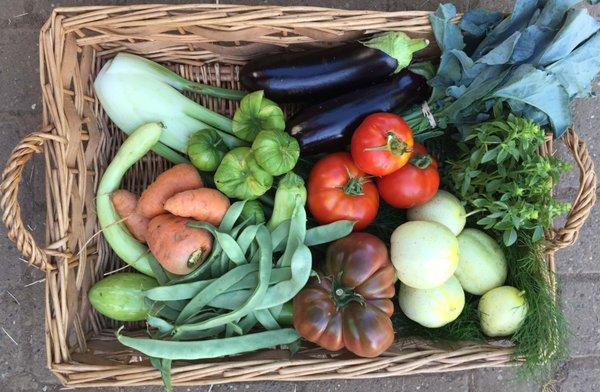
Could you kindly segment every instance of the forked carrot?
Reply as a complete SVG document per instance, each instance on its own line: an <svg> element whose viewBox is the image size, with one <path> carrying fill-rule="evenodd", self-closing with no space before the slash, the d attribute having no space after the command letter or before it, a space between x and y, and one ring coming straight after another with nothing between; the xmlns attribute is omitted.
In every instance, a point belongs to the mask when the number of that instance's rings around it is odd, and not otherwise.
<svg viewBox="0 0 600 392"><path fill-rule="evenodd" d="M203 182L197 170L191 164L185 163L175 166L159 175L155 181L145 189L139 200L138 207L138 212L147 218L151 219L156 216L165 213L164 204L169 198L178 193L184 191L203 187Z"/></svg>
<svg viewBox="0 0 600 392"><path fill-rule="evenodd" d="M177 216L192 218L197 220L206 222L218 227L227 211L230 205L229 199L222 193L216 189L206 188L202 188L181 192L173 196L167 200L164 206L165 210Z"/></svg>

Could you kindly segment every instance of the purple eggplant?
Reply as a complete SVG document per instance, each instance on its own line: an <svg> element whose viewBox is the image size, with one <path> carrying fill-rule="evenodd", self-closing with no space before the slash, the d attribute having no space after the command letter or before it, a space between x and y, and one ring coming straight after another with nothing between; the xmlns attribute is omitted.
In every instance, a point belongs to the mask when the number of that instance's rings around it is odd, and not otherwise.
<svg viewBox="0 0 600 392"><path fill-rule="evenodd" d="M429 41L423 39L412 39L402 32L389 32L382 35L376 36L364 42L354 42L335 47L301 52L291 52L272 55L252 60L243 67L240 73L240 80L243 86L250 91L263 90L267 97L278 102L286 102L315 101L331 97L378 82L401 70L410 64L413 53L426 47Z"/></svg>
<svg viewBox="0 0 600 392"><path fill-rule="evenodd" d="M310 155L320 153L343 150L345 145L349 143L352 133L365 117L375 112L386 112L404 107L426 99L428 90L425 78L408 70L404 70L387 81L348 93L307 108L290 119L287 123L287 131L299 141L302 154Z"/></svg>

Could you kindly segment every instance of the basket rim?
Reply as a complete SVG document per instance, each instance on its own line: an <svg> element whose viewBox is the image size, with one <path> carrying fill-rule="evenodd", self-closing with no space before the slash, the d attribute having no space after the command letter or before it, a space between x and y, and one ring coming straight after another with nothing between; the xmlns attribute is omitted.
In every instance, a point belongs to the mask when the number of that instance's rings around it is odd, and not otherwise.
<svg viewBox="0 0 600 392"><path fill-rule="evenodd" d="M228 10L242 8L249 10L278 10L298 12L334 13L351 17L365 14L378 17L423 19L430 11L402 11L394 12L347 10L319 7L247 6L232 4L150 5L63 7L55 9L40 31L40 81L43 93L43 131L27 136L13 151L14 160L6 166L2 180L2 200L3 218L23 254L46 271L46 345L48 366L65 385L77 387L131 385L148 385L159 382L160 374L143 364L85 366L73 359L74 355L67 344L66 332L68 316L55 314L59 309L66 311L66 299L58 298L59 303L51 303L50 293L57 291L66 271L76 268L77 259L74 251L64 249L64 244L49 243L43 248L38 246L23 226L19 227L20 207L16 201L18 186L23 167L33 154L43 150L47 163L56 158L56 151L68 149L69 134L65 111L56 114L56 102L72 97L64 89L60 66L71 65L69 56L85 55L85 50L76 45L77 51L69 51L69 41L77 42L77 22L110 12L143 12L154 9L157 14L171 10ZM289 381L334 378L369 378L410 374L464 370L469 368L512 365L512 347L475 344L465 351L448 349L442 352L431 352L423 357L412 353L418 360L404 363L402 353L359 362L354 359L331 359L315 363L274 360L257 364L252 360L246 369L238 369L244 362L227 362L230 366L223 367L223 362L206 363L177 368L181 375L174 385L195 385L242 381L279 380ZM581 185L565 227L548 234L554 241L547 251L548 267L554 272L554 253L559 249L573 244L595 201L596 180L593 163L585 144L571 129L563 139L573 154L581 172L580 179ZM548 137L541 153L553 154L553 138ZM133 374L124 380L115 381L113 376ZM76 331L77 339L86 339L82 331ZM83 100L77 104L83 105L88 97L83 93ZM424 353L436 349L424 348ZM346 366L348 371L337 372ZM165 19L164 24L172 23Z"/></svg>

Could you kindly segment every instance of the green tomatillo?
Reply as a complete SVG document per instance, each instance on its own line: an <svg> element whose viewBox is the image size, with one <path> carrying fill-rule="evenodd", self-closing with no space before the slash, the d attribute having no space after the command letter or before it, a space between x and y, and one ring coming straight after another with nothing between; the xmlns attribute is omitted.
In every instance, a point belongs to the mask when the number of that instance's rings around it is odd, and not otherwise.
<svg viewBox="0 0 600 392"><path fill-rule="evenodd" d="M216 170L224 156L229 150L220 135L214 129L203 129L193 134L190 138L187 151L189 157L193 165L198 169L202 171L212 172Z"/></svg>
<svg viewBox="0 0 600 392"><path fill-rule="evenodd" d="M283 132L285 128L284 114L281 108L274 102L264 97L264 91L257 91L247 95L241 100L239 109L235 113L233 119L233 132L237 137L246 141L253 142L260 131L278 131Z"/></svg>
<svg viewBox="0 0 600 392"><path fill-rule="evenodd" d="M248 147L238 147L225 155L215 174L214 178L217 189L229 197L244 200L252 200L257 198L265 193L271 188L273 181L273 176L259 166L255 159L253 151Z"/></svg>
<svg viewBox="0 0 600 392"><path fill-rule="evenodd" d="M300 149L298 141L293 137L284 132L270 130L268 131L261 131L256 137L253 143L252 147L256 159L260 166L272 175L277 176L284 174L292 170L298 161L300 153Z"/></svg>

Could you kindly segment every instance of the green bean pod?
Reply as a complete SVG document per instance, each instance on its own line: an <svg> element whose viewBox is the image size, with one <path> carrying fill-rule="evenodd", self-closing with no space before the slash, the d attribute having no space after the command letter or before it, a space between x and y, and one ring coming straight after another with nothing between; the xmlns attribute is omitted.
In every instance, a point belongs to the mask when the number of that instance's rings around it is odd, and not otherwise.
<svg viewBox="0 0 600 392"><path fill-rule="evenodd" d="M117 338L119 342L126 346L134 349L150 357L174 360L194 360L210 358L215 358L258 350L285 344L290 344L301 338L293 328L287 328L273 331L268 331L233 337L199 341L170 341L145 338L134 338L125 336L120 333L121 329L117 332Z"/></svg>
<svg viewBox="0 0 600 392"><path fill-rule="evenodd" d="M257 310L253 312L255 317L262 326L267 330L277 330L281 328L279 324L268 309L262 310Z"/></svg>
<svg viewBox="0 0 600 392"><path fill-rule="evenodd" d="M185 283L169 286L159 286L144 292L145 297L154 301L175 301L191 299L217 279L210 279L195 282ZM227 292L253 288L257 286L259 278L258 271L249 274L237 283L229 288ZM271 285L291 278L291 268L287 267L281 268L273 268L269 283Z"/></svg>
<svg viewBox="0 0 600 392"><path fill-rule="evenodd" d="M220 231L210 224L205 222L198 221L188 223L189 227L197 228L201 228L206 230L210 232L213 236L219 243L225 253L235 264L240 265L247 263L245 256L238 244L233 237L229 234Z"/></svg>
<svg viewBox="0 0 600 392"><path fill-rule="evenodd" d="M176 339L179 333L192 330L198 330L207 329L228 323L238 319L253 311L258 304L262 303L269 286L272 268L272 246L270 236L268 231L262 224L257 231L257 241L259 245L260 252L258 278L258 283L256 287L242 304L231 312L196 324L188 324L180 325L175 328L174 337Z"/></svg>
<svg viewBox="0 0 600 392"><path fill-rule="evenodd" d="M183 324L191 317L195 315L201 310L216 296L223 293L233 285L241 280L250 273L258 270L258 266L254 264L245 264L232 269L200 291L185 307L181 312L177 318L177 324Z"/></svg>
<svg viewBox="0 0 600 392"><path fill-rule="evenodd" d="M111 198L112 193L119 189L123 177L126 171L149 151L158 141L165 127L160 123L153 122L145 124L136 130L126 139L113 159L106 169L98 186L96 202L97 213L100 227L106 240L119 258L140 272L150 276L155 277L149 260L154 258L148 247L137 241L129 232L123 223L118 221L122 219L117 213L112 203Z"/></svg>

